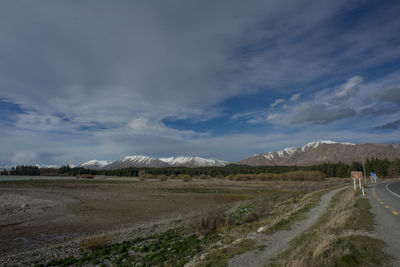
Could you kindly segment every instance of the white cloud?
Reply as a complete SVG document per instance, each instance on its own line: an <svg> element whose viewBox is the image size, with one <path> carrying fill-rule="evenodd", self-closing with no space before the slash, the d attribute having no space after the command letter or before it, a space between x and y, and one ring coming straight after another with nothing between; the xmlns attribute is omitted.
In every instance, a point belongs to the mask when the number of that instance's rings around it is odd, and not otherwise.
<svg viewBox="0 0 400 267"><path fill-rule="evenodd" d="M36 153L31 151L19 151L14 153L12 157L12 163L16 165L21 165L34 164L37 157Z"/></svg>
<svg viewBox="0 0 400 267"><path fill-rule="evenodd" d="M278 116L278 114L270 114L267 116L267 120L273 120L277 118Z"/></svg>
<svg viewBox="0 0 400 267"><path fill-rule="evenodd" d="M72 131L71 125L68 125L59 117L48 114L29 112L30 113L22 114L18 115L15 124L15 126L19 128L26 129L45 131L62 130L66 130L66 128L70 128Z"/></svg>
<svg viewBox="0 0 400 267"><path fill-rule="evenodd" d="M290 98L291 101L293 102L297 100L301 97L301 93L295 93L297 94L293 94Z"/></svg>
<svg viewBox="0 0 400 267"><path fill-rule="evenodd" d="M287 100L280 98L278 99L277 99L269 106L272 108L273 108L285 102Z"/></svg>
<svg viewBox="0 0 400 267"><path fill-rule="evenodd" d="M357 93L358 89L358 85L362 83L363 82L363 78L360 76L355 76L347 80L347 82L341 86L336 90L335 95L340 98L348 98L355 95Z"/></svg>
<svg viewBox="0 0 400 267"><path fill-rule="evenodd" d="M208 133L197 133L191 130L177 130L173 128L167 127L164 123L150 120L146 118L138 118L128 123L128 127L132 129L135 134L142 134L152 136L158 136L173 137L173 138L185 136L201 136L208 135Z"/></svg>

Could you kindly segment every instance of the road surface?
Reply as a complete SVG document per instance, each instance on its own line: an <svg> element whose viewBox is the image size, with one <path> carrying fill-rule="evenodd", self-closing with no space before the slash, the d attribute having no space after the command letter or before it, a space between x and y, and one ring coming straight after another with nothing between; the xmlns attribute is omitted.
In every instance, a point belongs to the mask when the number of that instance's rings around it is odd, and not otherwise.
<svg viewBox="0 0 400 267"><path fill-rule="evenodd" d="M383 182L372 186L368 190L369 194L368 195L369 200L372 207L372 211L375 215L376 231L377 238L386 242L388 246L385 250L396 258L393 266L400 266L400 182L396 182Z"/></svg>

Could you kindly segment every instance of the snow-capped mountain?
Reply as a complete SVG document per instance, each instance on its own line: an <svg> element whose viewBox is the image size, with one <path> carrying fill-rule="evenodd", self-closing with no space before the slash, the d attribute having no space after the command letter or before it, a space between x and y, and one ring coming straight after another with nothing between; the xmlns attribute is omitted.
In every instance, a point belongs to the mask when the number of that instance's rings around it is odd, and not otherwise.
<svg viewBox="0 0 400 267"><path fill-rule="evenodd" d="M112 163L105 160L91 160L89 161L84 163L79 166L88 169L102 169L106 166Z"/></svg>
<svg viewBox="0 0 400 267"><path fill-rule="evenodd" d="M178 157L160 158L159 160L168 164L173 167L183 166L184 167L195 167L216 166L225 166L229 163L228 162L215 159L210 159L198 157L187 157L181 156L183 157Z"/></svg>
<svg viewBox="0 0 400 267"><path fill-rule="evenodd" d="M59 168L59 166L57 165L45 165L41 164L43 165L39 164L38 164L33 165L39 168Z"/></svg>
<svg viewBox="0 0 400 267"><path fill-rule="evenodd" d="M146 167L150 168L173 167L194 167L217 166L224 166L228 164L228 162L223 161L215 159L209 159L198 157L179 157L157 158L139 155L133 156L126 156L123 158L114 162L111 162L94 160L88 161L80 166L87 169L116 169L132 167Z"/></svg>
<svg viewBox="0 0 400 267"><path fill-rule="evenodd" d="M308 143L302 147L292 148L286 148L282 150L274 152L266 152L259 155L254 155L237 163L254 166L271 165L309 165L318 164L326 162L336 162L340 161L350 163L354 160L359 162L364 157L375 157L383 159L385 158L390 159L400 158L400 147L396 144L378 144L366 143L362 144L342 143L326 140L321 140Z"/></svg>
<svg viewBox="0 0 400 267"><path fill-rule="evenodd" d="M125 156L125 157L110 164L104 167L106 169L116 169L132 167L147 167L151 168L164 167L168 167L168 164L159 160L159 159L146 156L138 155L134 155L136 156Z"/></svg>

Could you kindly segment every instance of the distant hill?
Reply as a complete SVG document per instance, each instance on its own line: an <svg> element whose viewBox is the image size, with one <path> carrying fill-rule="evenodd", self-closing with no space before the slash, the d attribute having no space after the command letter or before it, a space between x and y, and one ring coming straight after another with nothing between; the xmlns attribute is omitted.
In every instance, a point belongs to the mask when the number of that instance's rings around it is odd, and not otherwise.
<svg viewBox="0 0 400 267"><path fill-rule="evenodd" d="M400 144L384 144L366 143L362 144L340 143L327 140L325 141L317 141L311 142L301 147L293 148L286 148L282 150L274 152L267 152L249 157L237 163L252 166L261 166L284 165L291 166L295 165L300 166L319 164L327 162L337 162L341 161L346 163L350 163L353 161L361 161L363 157L386 159L392 160L400 157Z"/></svg>

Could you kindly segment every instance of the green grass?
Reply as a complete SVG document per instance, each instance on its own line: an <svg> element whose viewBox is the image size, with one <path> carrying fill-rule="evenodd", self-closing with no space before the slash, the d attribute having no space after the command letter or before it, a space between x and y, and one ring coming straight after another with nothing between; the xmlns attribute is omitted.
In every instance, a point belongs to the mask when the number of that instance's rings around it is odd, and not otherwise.
<svg viewBox="0 0 400 267"><path fill-rule="evenodd" d="M96 265L103 264L107 266L111 265L120 266L131 266L135 264L140 264L140 266L162 266L166 265L173 266L182 266L190 260L195 255L201 251L202 241L195 235L185 236L177 230L168 230L163 233L144 238L137 238L133 240L116 244L100 249L83 253L79 258L69 257L51 261L41 266L57 266L82 265L91 264Z"/></svg>
<svg viewBox="0 0 400 267"><path fill-rule="evenodd" d="M383 241L366 236L356 235L340 238L334 243L332 247L323 254L324 257L328 259L331 257L330 252L332 250L343 251L343 253L336 256L331 262L330 266L341 266L345 267L358 266L384 266L390 263L392 257L383 252L382 249L386 246Z"/></svg>
<svg viewBox="0 0 400 267"><path fill-rule="evenodd" d="M345 227L347 229L354 230L358 230L373 231L374 229L374 219L375 215L370 212L371 206L367 198L356 198L354 203L354 207L352 215L350 219Z"/></svg>
<svg viewBox="0 0 400 267"><path fill-rule="evenodd" d="M225 248L217 250L206 257L206 262L201 264L200 266L213 267L223 267L228 265L228 260L235 256L243 253L247 251L252 250L255 248L255 241L251 240L244 240L238 244Z"/></svg>

